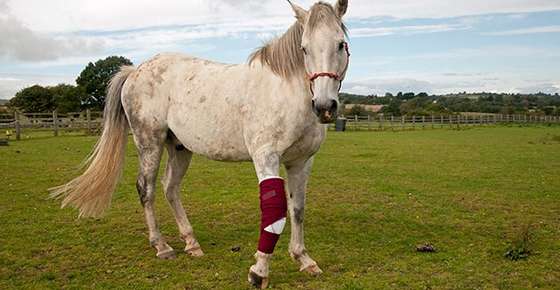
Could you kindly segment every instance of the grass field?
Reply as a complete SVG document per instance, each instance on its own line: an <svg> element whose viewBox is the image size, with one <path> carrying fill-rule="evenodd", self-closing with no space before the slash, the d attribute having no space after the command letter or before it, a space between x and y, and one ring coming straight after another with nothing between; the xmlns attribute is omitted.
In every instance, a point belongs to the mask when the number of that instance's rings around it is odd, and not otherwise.
<svg viewBox="0 0 560 290"><path fill-rule="evenodd" d="M495 289L559 288L560 281L560 127L498 127L463 130L433 130L409 132L385 132L329 133L328 140L317 157L309 188L306 218L306 245L325 273L316 279L299 272L287 253L288 234L282 235L272 266L271 287L281 289ZM0 149L0 289L86 288L247 289L246 275L256 246L259 215L257 186L251 163L216 163L197 156L183 185L183 200L206 256L196 259L180 254L176 260L158 260L149 245L141 207L135 191L136 157L134 146L130 142L124 177L107 216L99 220L78 220L76 211L70 209L60 210L58 202L47 199L47 188L63 183L76 174L78 166L96 141L96 137L66 136L30 138ZM163 233L175 250L183 249L170 209L158 187L157 213ZM531 254L526 260L513 261L503 257L509 245L528 224L532 235ZM437 253L417 253L415 245L430 242L438 249ZM241 246L239 253L230 251L233 246Z"/></svg>

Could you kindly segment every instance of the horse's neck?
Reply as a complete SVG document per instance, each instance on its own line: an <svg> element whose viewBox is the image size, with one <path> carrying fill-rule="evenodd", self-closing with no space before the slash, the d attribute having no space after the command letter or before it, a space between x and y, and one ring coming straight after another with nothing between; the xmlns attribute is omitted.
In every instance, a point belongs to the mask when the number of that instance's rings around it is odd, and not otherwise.
<svg viewBox="0 0 560 290"><path fill-rule="evenodd" d="M289 110L296 111L300 114L307 114L312 115L313 113L311 108L312 100L312 96L310 92L309 85L308 81L302 77L303 78L295 78L288 80L282 80L283 91L285 92L285 96L286 108Z"/></svg>
<svg viewBox="0 0 560 290"><path fill-rule="evenodd" d="M249 70L252 76L248 77L254 81L247 83L249 102L267 107L274 107L281 111L278 115L289 116L293 121L308 122L315 121L312 109L312 98L309 87L309 83L302 72L301 77L294 77L289 79L283 78L274 73L266 65L262 65L260 62L256 62L251 65ZM299 127L302 124L293 124Z"/></svg>

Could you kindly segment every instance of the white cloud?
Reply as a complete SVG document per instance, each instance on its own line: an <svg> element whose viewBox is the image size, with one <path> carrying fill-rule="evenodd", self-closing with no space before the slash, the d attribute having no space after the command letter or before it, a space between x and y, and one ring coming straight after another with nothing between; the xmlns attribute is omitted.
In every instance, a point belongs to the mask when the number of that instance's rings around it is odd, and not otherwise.
<svg viewBox="0 0 560 290"><path fill-rule="evenodd" d="M358 94L368 95L372 94L383 95L387 92L397 93L398 92L431 92L433 85L431 82L408 78L373 78L354 82L349 81L345 84L343 91Z"/></svg>
<svg viewBox="0 0 560 290"><path fill-rule="evenodd" d="M465 25L449 24L439 24L437 25L426 25L404 26L387 27L367 28L356 28L350 30L350 36L358 38L361 37L367 37L384 36L398 34L403 34L407 35L412 34L433 33L440 32L445 32L459 30L464 30L470 27Z"/></svg>
<svg viewBox="0 0 560 290"><path fill-rule="evenodd" d="M451 60L472 60L479 61L484 58L502 59L507 58L522 58L555 59L560 58L560 51L553 48L546 48L535 46L531 46L495 45L490 46L483 46L475 48L467 48L453 49L435 52L416 53L412 52L410 54L399 56L390 56L384 57L378 56L364 55L354 59L352 63L352 67L362 67L360 68L373 67L380 68L393 66L397 64L409 63L411 61L429 61L436 64L444 64Z"/></svg>
<svg viewBox="0 0 560 290"><path fill-rule="evenodd" d="M502 36L523 35L528 34L551 33L560 33L560 26L558 25L555 25L551 26L546 26L534 27L519 29L502 31L492 32L482 33L483 35L494 36Z"/></svg>
<svg viewBox="0 0 560 290"><path fill-rule="evenodd" d="M490 1L486 0L457 1L441 0L400 0L396 1L374 0L355 0L350 2L350 16L353 17L365 18L375 16L390 16L398 18L442 18L499 13L519 13L543 11L554 10L560 9L560 2L556 0L494 0Z"/></svg>
<svg viewBox="0 0 560 290"><path fill-rule="evenodd" d="M174 45L180 42L190 42L203 39L230 37L242 38L247 34L257 34L263 36L268 36L285 31L291 23L284 20L286 19L271 18L263 21L249 21L242 23L236 22L214 23L195 25L180 26L153 28L142 29L122 32L118 33L101 33L89 36L92 39L98 39L110 47L123 49L132 48L136 48L144 46L165 46Z"/></svg>
<svg viewBox="0 0 560 290"><path fill-rule="evenodd" d="M539 92L551 94L558 93L560 93L560 88L559 86L552 83L537 83L539 84L535 84L523 87L516 89L521 93L534 93Z"/></svg>
<svg viewBox="0 0 560 290"><path fill-rule="evenodd" d="M262 39L268 39L286 29L295 20L286 1L270 0L157 0L82 0L78 1L58 0L0 0L0 63L5 69L7 64L30 71L34 68L42 68L42 72L62 66L78 66L105 56L109 53L123 54L133 58L142 59L157 51L176 50L187 47L189 52L198 53L216 49L213 45L197 42L202 39L231 37L246 38L249 34ZM378 0L351 0L348 17L362 26L351 30L352 37L365 37L385 35L430 33L461 30L468 28L484 19L492 17L482 14L495 13L514 13L514 19L522 19L525 13L560 9L560 0L475 0L462 2L445 0L398 0L394 1ZM514 91L527 88L534 84L550 84L545 81L522 81L520 76L510 76L426 75L422 71L380 75L363 80L349 81L344 87L362 93L374 90L405 90L440 92L465 89ZM490 48L463 49L445 52L406 56L395 59L375 59L377 63L388 64L422 58L441 61L447 59L510 55L521 56L558 57L560 53L530 48L497 47ZM27 76L12 74L0 75L0 97L9 97L20 88L37 83L48 85L62 81L73 82L74 76ZM429 25L389 26L391 21L406 18L452 18L462 16L453 23ZM558 32L559 26L542 27L498 32L493 35L513 35L533 33ZM301 5L308 8L315 0L294 0ZM366 63L371 65L371 60L366 59L352 64L362 68ZM381 25L385 23L387 27L362 27Z"/></svg>
<svg viewBox="0 0 560 290"><path fill-rule="evenodd" d="M78 1L56 0L8 0L8 4L16 16L31 29L38 31L53 31L62 32L88 30L119 30L155 26L231 22L261 21L273 17L281 17L287 20L293 20L292 13L286 1L270 0L259 1L255 0L236 1L228 0L161 0L157 1L145 0L84 0ZM518 13L553 10L560 9L560 2L556 0L476 0L468 1L428 0L423 1L411 0L388 1L384 0L350 0L348 17L356 19L380 16L389 16L397 18L442 18L493 13ZM294 1L304 7L308 7L316 1L307 0Z"/></svg>
<svg viewBox="0 0 560 290"><path fill-rule="evenodd" d="M416 71L395 71L397 72L379 73L376 76L357 80L350 80L344 84L343 91L353 93L369 95L372 94L383 95L388 92L395 94L399 92L425 92L435 94L442 94L462 92L495 92L518 93L535 93L539 92L552 93L560 92L559 84L560 80L556 79L555 81L521 76L517 72L505 73L473 72L458 72L428 73Z"/></svg>
<svg viewBox="0 0 560 290"><path fill-rule="evenodd" d="M0 2L0 39L3 39L0 43L0 58L15 59L23 61L39 61L55 59L65 56L71 56L88 54L100 50L102 46L101 42L96 42L76 37L69 37L53 36L37 33L28 28L13 16L9 12L5 2Z"/></svg>
<svg viewBox="0 0 560 290"><path fill-rule="evenodd" d="M56 85L60 83L74 84L75 76L63 75L16 75L0 74L0 99L9 99L15 95L15 93L22 89L33 85L38 84L46 86Z"/></svg>
<svg viewBox="0 0 560 290"><path fill-rule="evenodd" d="M0 77L0 82L12 82L21 81L22 79L10 77Z"/></svg>

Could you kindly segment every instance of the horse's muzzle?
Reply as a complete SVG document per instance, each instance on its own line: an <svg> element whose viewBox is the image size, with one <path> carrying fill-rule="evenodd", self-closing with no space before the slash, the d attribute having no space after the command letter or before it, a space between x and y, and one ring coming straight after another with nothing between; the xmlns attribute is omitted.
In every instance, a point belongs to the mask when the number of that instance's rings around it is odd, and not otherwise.
<svg viewBox="0 0 560 290"><path fill-rule="evenodd" d="M336 120L338 109L338 102L335 100L330 100L326 102L319 103L314 100L312 102L313 112L318 116L319 120L322 124L326 124L334 122Z"/></svg>

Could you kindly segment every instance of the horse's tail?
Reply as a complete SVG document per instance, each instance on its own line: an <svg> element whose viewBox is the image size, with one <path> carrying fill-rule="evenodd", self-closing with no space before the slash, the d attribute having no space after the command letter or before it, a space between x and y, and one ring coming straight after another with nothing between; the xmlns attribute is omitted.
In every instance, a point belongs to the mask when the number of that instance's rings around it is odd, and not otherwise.
<svg viewBox="0 0 560 290"><path fill-rule="evenodd" d="M110 205L112 195L117 185L122 173L128 135L128 122L121 101L122 88L129 75L136 70L131 66L123 66L120 71L112 78L108 88L104 113L104 126L102 134L89 157L83 162L87 168L83 174L64 185L50 189L52 198L62 198L62 208L69 205L78 209L80 217L100 217Z"/></svg>

